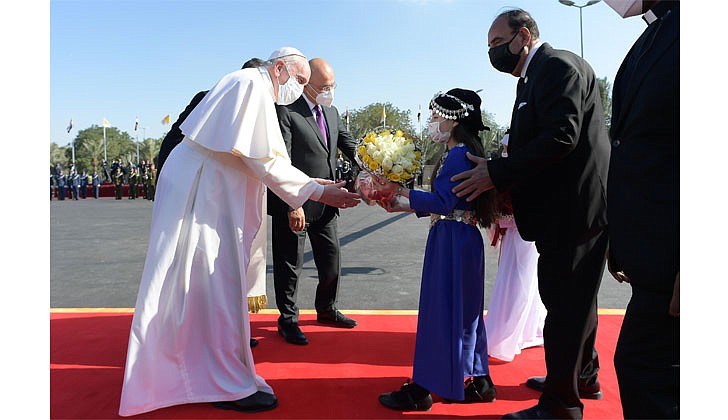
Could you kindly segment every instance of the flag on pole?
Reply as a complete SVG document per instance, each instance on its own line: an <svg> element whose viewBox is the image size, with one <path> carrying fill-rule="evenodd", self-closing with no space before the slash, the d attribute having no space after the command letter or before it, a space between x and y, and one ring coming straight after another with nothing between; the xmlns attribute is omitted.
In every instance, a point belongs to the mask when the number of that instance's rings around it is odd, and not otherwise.
<svg viewBox="0 0 728 420"><path fill-rule="evenodd" d="M419 124L421 120L421 105L418 106L418 109L417 120Z"/></svg>
<svg viewBox="0 0 728 420"><path fill-rule="evenodd" d="M71 131L73 127L73 123L72 118L69 122L67 129L67 133L71 133L69 132Z"/></svg>
<svg viewBox="0 0 728 420"><path fill-rule="evenodd" d="M381 121L384 126L386 126L386 106L383 106L382 112L382 116Z"/></svg>
<svg viewBox="0 0 728 420"><path fill-rule="evenodd" d="M104 116L103 121L103 127L110 127L110 125L107 119Z"/></svg>
<svg viewBox="0 0 728 420"><path fill-rule="evenodd" d="M347 107L345 115L345 120L348 127L349 124L349 112L348 107Z"/></svg>
<svg viewBox="0 0 728 420"><path fill-rule="evenodd" d="M134 128L135 133L138 129L138 127L139 121L138 116L136 116Z"/></svg>
<svg viewBox="0 0 728 420"><path fill-rule="evenodd" d="M161 123L164 125L169 125L170 123L170 114L168 114L162 119Z"/></svg>

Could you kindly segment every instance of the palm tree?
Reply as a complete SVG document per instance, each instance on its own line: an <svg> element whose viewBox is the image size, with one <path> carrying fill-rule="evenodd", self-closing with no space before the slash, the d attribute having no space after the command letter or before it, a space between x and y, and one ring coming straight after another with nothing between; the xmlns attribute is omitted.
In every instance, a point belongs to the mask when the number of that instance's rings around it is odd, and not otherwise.
<svg viewBox="0 0 728 420"><path fill-rule="evenodd" d="M90 158L92 167L94 171L97 171L101 156L102 156L104 151L103 142L103 138L96 138L93 137L85 139L82 145L84 149L88 154Z"/></svg>
<svg viewBox="0 0 728 420"><path fill-rule="evenodd" d="M161 139L146 138L140 146L140 154L142 159L148 162L153 162L156 157L159 153L161 145Z"/></svg>

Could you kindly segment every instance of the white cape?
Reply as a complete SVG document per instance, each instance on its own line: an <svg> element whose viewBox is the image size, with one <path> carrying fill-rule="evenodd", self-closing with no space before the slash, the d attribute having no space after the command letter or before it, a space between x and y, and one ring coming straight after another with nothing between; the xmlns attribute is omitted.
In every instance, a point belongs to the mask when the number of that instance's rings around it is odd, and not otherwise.
<svg viewBox="0 0 728 420"><path fill-rule="evenodd" d="M534 243L525 241L521 237L512 218L499 219L500 228L508 228L501 240L501 251L498 269L485 320L489 356L506 361L512 361L524 348L543 345L543 330L546 314L546 309L541 301L538 289L537 272L538 252Z"/></svg>
<svg viewBox="0 0 728 420"><path fill-rule="evenodd" d="M256 372L249 343L250 333L246 295L253 276L260 281L261 257L260 248L265 246L264 199L266 185L293 207L300 206L322 187L291 165L280 132L269 86L255 69L235 72L222 78L180 127L187 137L171 153L159 178L150 230L150 239L130 334L119 415L129 416L177 404L238 400L259 391L273 393L272 389Z"/></svg>

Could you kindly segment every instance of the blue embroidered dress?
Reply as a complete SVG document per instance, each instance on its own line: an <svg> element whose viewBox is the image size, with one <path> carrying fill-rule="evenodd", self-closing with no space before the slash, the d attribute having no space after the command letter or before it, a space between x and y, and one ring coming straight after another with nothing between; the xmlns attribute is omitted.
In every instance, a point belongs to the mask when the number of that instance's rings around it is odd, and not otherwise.
<svg viewBox="0 0 728 420"><path fill-rule="evenodd" d="M413 368L413 381L431 392L448 399L464 400L464 378L471 376L484 376L489 374L486 334L483 315L485 274L484 269L484 247L481 233L476 225L467 223L467 219L445 218L435 221L436 215L462 215L463 210L472 210L474 205L450 192L458 182L451 182L450 178L456 174L471 169L474 165L466 156L467 148L460 143L448 152L434 181L434 192L411 190L410 195L410 206L420 216L430 213L433 219L426 245L421 285L418 321Z"/></svg>

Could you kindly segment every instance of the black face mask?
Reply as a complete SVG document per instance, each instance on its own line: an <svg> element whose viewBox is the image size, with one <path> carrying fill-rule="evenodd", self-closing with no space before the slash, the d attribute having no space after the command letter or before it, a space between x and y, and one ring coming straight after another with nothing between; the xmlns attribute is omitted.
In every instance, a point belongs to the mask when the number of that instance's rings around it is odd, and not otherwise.
<svg viewBox="0 0 728 420"><path fill-rule="evenodd" d="M515 54L510 52L509 47L510 43L515 39L518 34L518 30L508 42L489 49L488 53L491 64L497 70L502 72L511 74L516 67L520 59L520 53L523 47Z"/></svg>

